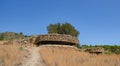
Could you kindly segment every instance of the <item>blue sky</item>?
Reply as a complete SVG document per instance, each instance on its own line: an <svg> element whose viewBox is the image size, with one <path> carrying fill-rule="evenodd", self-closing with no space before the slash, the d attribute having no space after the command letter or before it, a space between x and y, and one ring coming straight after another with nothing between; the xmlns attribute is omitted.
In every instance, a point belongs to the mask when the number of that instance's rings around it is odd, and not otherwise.
<svg viewBox="0 0 120 66"><path fill-rule="evenodd" d="M83 44L102 45L106 44L113 45L115 44L120 45L120 4L120 0L0 0L0 32L4 32L8 31L13 32L24 32L22 33L29 35L36 34L47 34L46 26L47 26L51 23L55 24L55 23L59 22L61 23L68 22L72 24L79 32L80 30L79 40L81 44Z"/></svg>

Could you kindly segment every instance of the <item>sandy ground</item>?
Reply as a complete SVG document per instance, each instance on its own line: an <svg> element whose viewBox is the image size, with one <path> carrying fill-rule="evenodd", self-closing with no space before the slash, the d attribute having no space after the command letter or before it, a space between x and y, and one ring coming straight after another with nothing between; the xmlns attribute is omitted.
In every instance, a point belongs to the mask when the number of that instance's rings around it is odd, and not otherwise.
<svg viewBox="0 0 120 66"><path fill-rule="evenodd" d="M39 47L26 47L28 48L24 48L29 52L27 53L26 54L23 61L21 66L46 66L42 58L40 53L39 52Z"/></svg>

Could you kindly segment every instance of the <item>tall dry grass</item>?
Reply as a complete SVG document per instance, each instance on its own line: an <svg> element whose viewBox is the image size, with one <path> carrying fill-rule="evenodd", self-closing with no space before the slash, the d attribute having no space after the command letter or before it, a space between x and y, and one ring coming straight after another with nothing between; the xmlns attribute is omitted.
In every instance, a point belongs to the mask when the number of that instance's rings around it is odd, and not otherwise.
<svg viewBox="0 0 120 66"><path fill-rule="evenodd" d="M57 46L41 46L40 48L40 52L47 66L120 66L120 55L92 55L88 53L82 52L77 50L73 47L69 47Z"/></svg>
<svg viewBox="0 0 120 66"><path fill-rule="evenodd" d="M22 60L22 59L24 52L20 50L18 45L0 45L0 66L18 66Z"/></svg>

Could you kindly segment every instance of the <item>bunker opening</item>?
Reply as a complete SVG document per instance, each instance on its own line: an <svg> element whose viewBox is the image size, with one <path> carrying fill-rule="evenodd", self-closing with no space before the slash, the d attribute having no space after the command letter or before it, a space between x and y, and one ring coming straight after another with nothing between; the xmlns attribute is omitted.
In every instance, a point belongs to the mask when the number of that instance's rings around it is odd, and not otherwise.
<svg viewBox="0 0 120 66"><path fill-rule="evenodd" d="M41 41L35 44L38 46L43 45L67 45L74 46L76 44L74 43L62 41Z"/></svg>

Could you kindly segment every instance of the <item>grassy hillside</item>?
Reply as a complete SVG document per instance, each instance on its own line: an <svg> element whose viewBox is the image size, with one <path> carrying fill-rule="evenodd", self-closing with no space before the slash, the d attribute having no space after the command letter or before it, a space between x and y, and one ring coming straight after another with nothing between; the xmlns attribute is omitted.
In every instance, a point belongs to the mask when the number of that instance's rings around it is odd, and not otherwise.
<svg viewBox="0 0 120 66"><path fill-rule="evenodd" d="M102 55L89 54L89 53L77 50L75 47L69 46L51 45L44 45L36 48L39 48L39 53L41 54L43 61L46 65L47 66L119 66L120 64L120 55L113 54L109 55L101 54ZM29 51L23 50L22 51L18 45L0 45L0 66L17 66L21 65L21 62L25 62L24 59L26 56L27 58L26 53ZM41 62L40 60L39 62Z"/></svg>
<svg viewBox="0 0 120 66"><path fill-rule="evenodd" d="M4 33L0 33L0 40L12 40L17 39L24 38L24 36L22 32L18 33L12 32L2 32Z"/></svg>
<svg viewBox="0 0 120 66"><path fill-rule="evenodd" d="M91 54L76 50L74 47L70 47L54 46L41 46L40 49L40 53L41 53L45 63L46 63L47 66L119 66L120 64L120 55L91 55Z"/></svg>

